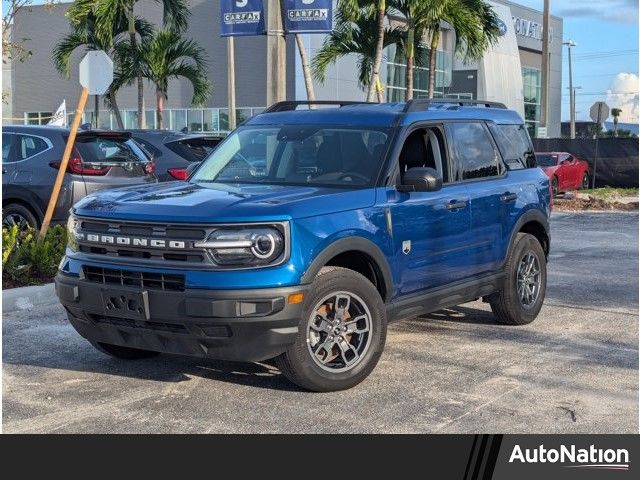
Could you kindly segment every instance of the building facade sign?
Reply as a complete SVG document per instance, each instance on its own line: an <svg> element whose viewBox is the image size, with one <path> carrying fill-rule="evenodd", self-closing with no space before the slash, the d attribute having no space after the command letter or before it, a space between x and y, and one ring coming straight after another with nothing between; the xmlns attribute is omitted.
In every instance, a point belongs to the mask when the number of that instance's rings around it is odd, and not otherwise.
<svg viewBox="0 0 640 480"><path fill-rule="evenodd" d="M515 32L518 35L523 37L532 38L541 42L542 42L543 26L542 24L534 21L516 16L512 16ZM550 32L549 41L552 42L553 40L553 29L550 29L549 34Z"/></svg>

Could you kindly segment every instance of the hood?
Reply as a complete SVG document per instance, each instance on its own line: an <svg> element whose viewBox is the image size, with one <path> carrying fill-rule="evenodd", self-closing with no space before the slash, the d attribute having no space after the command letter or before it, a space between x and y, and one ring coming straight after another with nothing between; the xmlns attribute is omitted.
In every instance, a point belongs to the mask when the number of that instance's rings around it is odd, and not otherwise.
<svg viewBox="0 0 640 480"><path fill-rule="evenodd" d="M83 216L138 221L211 223L225 222L283 220L321 215L372 206L375 200L375 190L371 188L352 190L333 188L305 186L252 185L194 184L184 182L170 182L102 191L85 197L74 206L74 213Z"/></svg>

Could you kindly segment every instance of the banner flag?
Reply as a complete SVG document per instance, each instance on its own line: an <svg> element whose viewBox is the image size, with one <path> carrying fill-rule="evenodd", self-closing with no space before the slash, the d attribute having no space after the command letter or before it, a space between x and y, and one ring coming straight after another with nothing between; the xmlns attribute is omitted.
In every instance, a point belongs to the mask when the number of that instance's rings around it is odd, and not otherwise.
<svg viewBox="0 0 640 480"><path fill-rule="evenodd" d="M221 0L220 3L221 12L220 27L222 37L233 36L246 36L263 35L266 33L265 28L265 21L263 0Z"/></svg>
<svg viewBox="0 0 640 480"><path fill-rule="evenodd" d="M60 105L53 116L51 118L48 123L48 125L66 127L67 125L66 98Z"/></svg>
<svg viewBox="0 0 640 480"><path fill-rule="evenodd" d="M332 0L283 0L284 8L284 15L285 31L288 33L327 33L332 31L333 16L332 7Z"/></svg>

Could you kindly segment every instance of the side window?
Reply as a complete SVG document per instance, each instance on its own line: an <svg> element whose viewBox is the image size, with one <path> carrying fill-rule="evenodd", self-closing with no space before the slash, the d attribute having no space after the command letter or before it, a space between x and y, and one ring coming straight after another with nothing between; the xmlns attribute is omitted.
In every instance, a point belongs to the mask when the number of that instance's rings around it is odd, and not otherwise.
<svg viewBox="0 0 640 480"><path fill-rule="evenodd" d="M19 135L17 145L17 160L22 160L27 159L47 150L49 146L46 141L39 137L28 135Z"/></svg>
<svg viewBox="0 0 640 480"><path fill-rule="evenodd" d="M3 133L2 136L2 163L6 163L12 160L9 157L11 146L12 135L11 135L7 133Z"/></svg>
<svg viewBox="0 0 640 480"><path fill-rule="evenodd" d="M402 177L410 168L419 167L428 167L433 168L441 174L443 179L443 183L449 183L449 171L443 132L439 127L429 127L427 128L420 128L411 132L406 139L403 145L399 158L400 180L402 184Z"/></svg>
<svg viewBox="0 0 640 480"><path fill-rule="evenodd" d="M492 142L483 124L479 123L451 123L448 126L454 151L459 162L459 175L461 180L476 179L500 175L498 159Z"/></svg>
<svg viewBox="0 0 640 480"><path fill-rule="evenodd" d="M489 127L492 133L504 160L507 166L511 170L536 167L536 162L533 147L528 133L524 125L497 125L489 122Z"/></svg>

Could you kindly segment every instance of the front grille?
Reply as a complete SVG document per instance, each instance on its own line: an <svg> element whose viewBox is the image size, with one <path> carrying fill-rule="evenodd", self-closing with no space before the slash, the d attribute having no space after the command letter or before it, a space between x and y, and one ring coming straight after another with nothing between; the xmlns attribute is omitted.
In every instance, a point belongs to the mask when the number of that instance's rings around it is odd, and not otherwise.
<svg viewBox="0 0 640 480"><path fill-rule="evenodd" d="M182 265L210 263L210 259L203 248L195 248L194 243L207 239L211 229L198 226L167 224L143 224L128 222L87 219L78 218L78 223L76 229L78 250L86 254L130 259L178 263ZM162 247L150 246L152 241L163 241L167 245ZM179 242L182 248L170 248L171 242ZM146 242L144 245L132 243L134 238ZM129 244L118 243L118 239L130 240ZM99 241L88 241L92 237L101 239Z"/></svg>
<svg viewBox="0 0 640 480"><path fill-rule="evenodd" d="M84 279L88 281L108 285L115 285L169 291L185 291L185 275L158 273L154 273L134 271L88 266L83 266Z"/></svg>

